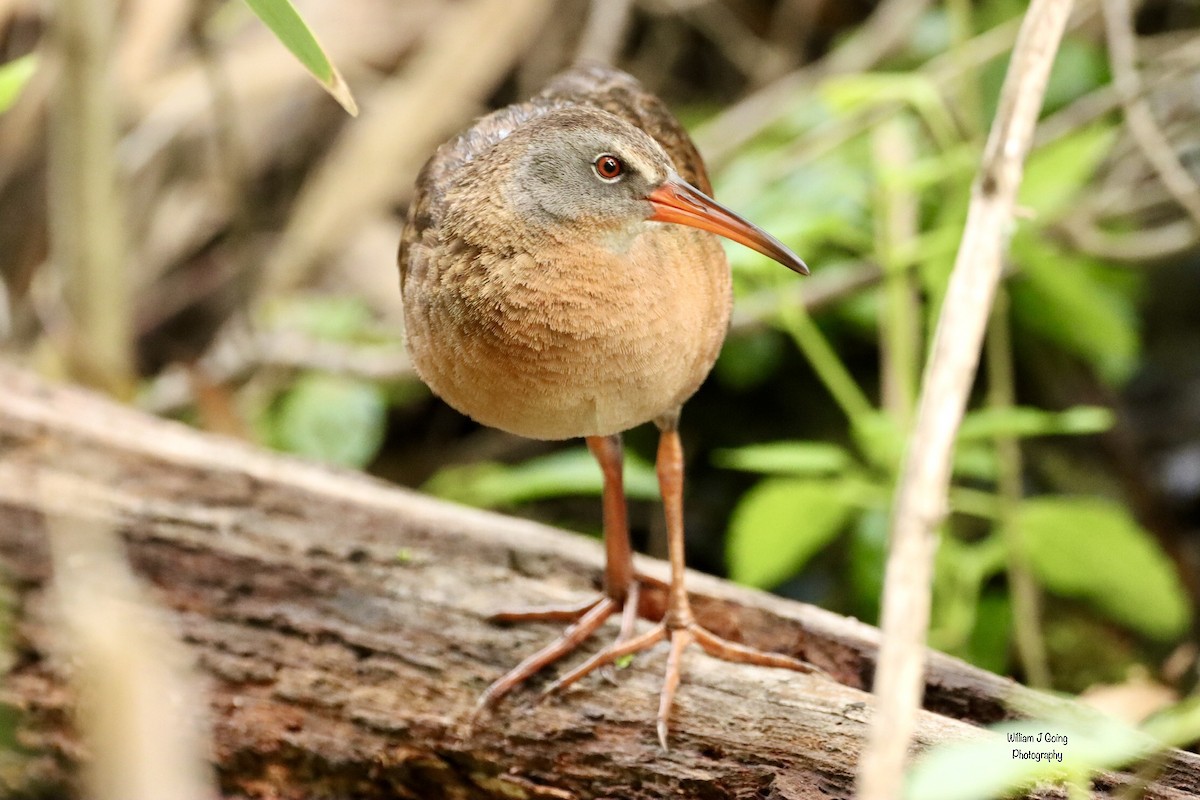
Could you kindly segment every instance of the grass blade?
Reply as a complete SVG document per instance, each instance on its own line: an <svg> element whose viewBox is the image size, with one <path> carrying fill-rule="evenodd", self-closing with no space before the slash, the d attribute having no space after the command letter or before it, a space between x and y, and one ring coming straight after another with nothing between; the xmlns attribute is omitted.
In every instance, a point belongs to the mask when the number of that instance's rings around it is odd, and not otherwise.
<svg viewBox="0 0 1200 800"><path fill-rule="evenodd" d="M357 116L357 105L346 83L302 18L288 0L245 0L251 9L339 104L352 116Z"/></svg>

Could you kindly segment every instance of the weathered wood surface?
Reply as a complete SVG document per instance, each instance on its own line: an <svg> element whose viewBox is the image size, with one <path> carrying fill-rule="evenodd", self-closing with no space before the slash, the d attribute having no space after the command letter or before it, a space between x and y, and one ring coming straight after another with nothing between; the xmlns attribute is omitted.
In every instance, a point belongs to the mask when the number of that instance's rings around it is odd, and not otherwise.
<svg viewBox="0 0 1200 800"><path fill-rule="evenodd" d="M40 777L66 786L78 745L69 729L70 695L54 652L45 515L67 513L116 527L136 570L154 589L209 680L221 788L226 797L594 798L819 798L851 796L854 770L871 712L870 683L879 632L858 622L695 574L691 585L701 621L721 634L804 657L828 670L834 679L726 664L689 651L673 721L670 753L658 749L653 722L664 655L660 647L620 673L616 686L591 677L562 697L539 702L536 691L522 690L468 731L463 723L485 684L555 634L552 626L494 627L484 617L501 607L581 598L596 587L602 562L598 543L531 523L449 505L360 476L288 459L124 409L83 391L49 387L24 373L0 365L0 567L16 598L16 665L0 689L0 698L23 710L21 738L46 754L37 764ZM1063 711L1063 703L934 653L917 738L921 745L981 734L973 723ZM1200 793L1200 758L1173 753L1147 796L1173 798ZM40 475L85 485L90 501L83 507L38 491ZM1097 785L1101 796L1125 781L1110 775ZM664 578L663 564L644 560L643 571ZM649 597L645 608L652 613L663 599Z"/></svg>

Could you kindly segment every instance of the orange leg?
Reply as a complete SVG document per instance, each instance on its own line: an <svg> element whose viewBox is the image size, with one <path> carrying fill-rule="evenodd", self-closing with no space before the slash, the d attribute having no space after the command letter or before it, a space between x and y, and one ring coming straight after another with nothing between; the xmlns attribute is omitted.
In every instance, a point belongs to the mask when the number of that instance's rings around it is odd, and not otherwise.
<svg viewBox="0 0 1200 800"><path fill-rule="evenodd" d="M634 572L623 484L623 455L620 435L605 437L587 437L587 445L599 463L604 477L603 514L606 563L603 585L604 592L600 597L569 605L532 608L498 613L490 618L496 622L562 621L572 623L556 640L530 656L488 687L477 703L477 710L491 706L538 672L576 649L615 613L621 612L621 625L616 644L632 638L638 613L639 578Z"/></svg>
<svg viewBox="0 0 1200 800"><path fill-rule="evenodd" d="M679 436L673 425L664 425L658 450L657 469L666 518L671 575L668 610L663 620L644 633L611 645L558 679L545 692L555 692L569 686L591 672L625 656L650 647L667 638L671 644L657 717L657 732L662 748L667 749L670 711L682 676L682 658L684 650L692 643L698 644L708 655L729 661L808 672L821 672L819 668L790 656L762 651L720 638L697 624L690 607L685 584L683 509L683 459Z"/></svg>

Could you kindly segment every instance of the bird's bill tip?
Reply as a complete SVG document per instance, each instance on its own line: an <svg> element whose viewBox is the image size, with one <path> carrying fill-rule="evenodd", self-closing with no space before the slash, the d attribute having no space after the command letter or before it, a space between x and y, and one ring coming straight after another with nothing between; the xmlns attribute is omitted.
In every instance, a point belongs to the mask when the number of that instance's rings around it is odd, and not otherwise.
<svg viewBox="0 0 1200 800"><path fill-rule="evenodd" d="M809 270L806 264L784 244L768 233L725 207L676 175L672 175L650 193L647 198L654 210L649 220L681 224L708 231L744 245L769 257L799 274L808 275Z"/></svg>

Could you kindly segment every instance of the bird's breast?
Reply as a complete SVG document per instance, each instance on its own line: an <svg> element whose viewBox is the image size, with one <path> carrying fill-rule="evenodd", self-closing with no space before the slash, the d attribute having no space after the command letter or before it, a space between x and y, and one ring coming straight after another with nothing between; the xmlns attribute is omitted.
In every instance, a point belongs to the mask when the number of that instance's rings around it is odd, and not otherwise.
<svg viewBox="0 0 1200 800"><path fill-rule="evenodd" d="M420 376L443 400L482 423L531 438L556 439L617 433L675 410L696 390L713 365L729 321L730 277L723 252L713 236L686 228L650 223L621 253L595 242L538 249L537 257L524 252L504 253L437 241L414 249L404 299L409 348Z"/></svg>

